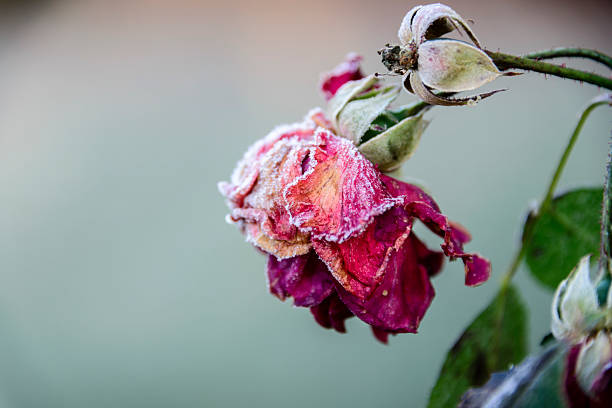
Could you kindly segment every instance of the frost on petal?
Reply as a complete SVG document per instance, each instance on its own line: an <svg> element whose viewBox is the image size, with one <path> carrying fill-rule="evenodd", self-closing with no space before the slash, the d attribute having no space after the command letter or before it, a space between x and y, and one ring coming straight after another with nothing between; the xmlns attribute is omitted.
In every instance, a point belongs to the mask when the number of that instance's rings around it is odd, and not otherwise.
<svg viewBox="0 0 612 408"><path fill-rule="evenodd" d="M327 117L323 111L319 108L315 108L310 111L307 115L307 117L314 122L317 126L333 131L333 125L331 121Z"/></svg>
<svg viewBox="0 0 612 408"><path fill-rule="evenodd" d="M253 144L247 151L238 163L231 176L231 182L221 182L218 184L219 190L227 199L231 208L243 206L243 200L251 191L258 179L261 165L261 159L278 141L291 138L298 140L305 140L313 137L315 130L317 126L311 118L307 117L303 122L290 125L278 126L264 138ZM319 111L315 110L308 114L311 116Z"/></svg>
<svg viewBox="0 0 612 408"><path fill-rule="evenodd" d="M291 126L279 128L261 141L251 147L233 174L231 183L220 183L219 188L228 199L228 203L231 209L229 220L241 225L248 241L266 252L273 254L279 259L305 254L310 250L309 233L299 231L291 222L282 193L284 187L302 175L302 165L314 140L315 122L310 118L319 113L323 113L319 110L312 110L305 122Z"/></svg>
<svg viewBox="0 0 612 408"><path fill-rule="evenodd" d="M293 297L295 306L310 307L318 305L331 294L334 288L333 284L333 280L327 268L312 251L309 254L282 260L278 260L275 256L269 255L267 269L268 277L268 283L270 292L282 300L288 297Z"/></svg>
<svg viewBox="0 0 612 408"><path fill-rule="evenodd" d="M411 31L415 44L419 45L426 40L437 38L452 31L460 26L476 46L480 47L479 41L465 20L451 8L439 3L426 5L416 11L411 20Z"/></svg>
<svg viewBox="0 0 612 408"><path fill-rule="evenodd" d="M398 332L409 332L416 333L421 320L430 304L435 293L429 279L429 274L420 257L417 248L418 239L412 234L406 236L400 248L394 249L390 256L384 276L381 282L368 299L362 299L348 292L338 284L337 290L341 299L352 312L362 320L380 330Z"/></svg>
<svg viewBox="0 0 612 408"><path fill-rule="evenodd" d="M261 221L262 230L268 235L276 239L288 240L295 236L296 230L290 222L290 218L285 208L282 196L282 191L286 185L293 181L302 174L302 162L309 152L298 139L291 138L278 141L269 151L265 153L259 161L259 174L258 179L248 195L244 199L243 207L256 209L261 215Z"/></svg>
<svg viewBox="0 0 612 408"><path fill-rule="evenodd" d="M340 87L349 81L358 80L363 78L360 68L362 57L354 53L351 53L346 56L345 60L331 71L322 75L320 83L320 89L324 94L327 101L332 98Z"/></svg>
<svg viewBox="0 0 612 408"><path fill-rule="evenodd" d="M401 45L406 46L410 44L413 39L412 27L412 23L416 13L424 6L419 5L414 7L410 10L408 12L404 17L398 31L398 37Z"/></svg>
<svg viewBox="0 0 612 408"><path fill-rule="evenodd" d="M294 237L289 240L278 240L271 237L264 233L261 229L259 223L253 222L246 222L243 220L239 221L243 224L243 232L245 233L247 242L253 244L256 248L260 249L266 253L274 255L277 259L285 259L306 254L310 251L312 245L308 234L297 231Z"/></svg>
<svg viewBox="0 0 612 408"><path fill-rule="evenodd" d="M292 218L292 222L303 232L310 232L314 238L337 242L342 242L354 235L362 232L375 217L398 202L387 194L379 177L380 173L375 168L373 164L360 154L350 141L337 137L327 130L319 129L316 135L316 147L310 151L308 167L303 175L287 187L284 194L288 211Z"/></svg>
<svg viewBox="0 0 612 408"><path fill-rule="evenodd" d="M381 179L391 194L397 198L401 198L405 209L410 215L416 217L435 233L444 238L441 248L449 259L462 258L465 268L465 285L474 286L484 283L489 277L491 268L489 261L476 254L463 252L463 245L470 240L469 234L457 224L449 222L447 218L440 212L438 207L430 197L417 187L394 179L385 175L381 175Z"/></svg>
<svg viewBox="0 0 612 408"><path fill-rule="evenodd" d="M353 314L338 297L337 293L333 292L331 295L318 305L311 307L310 309L315 319L322 327L335 330L341 333L346 333L345 320L353 316Z"/></svg>

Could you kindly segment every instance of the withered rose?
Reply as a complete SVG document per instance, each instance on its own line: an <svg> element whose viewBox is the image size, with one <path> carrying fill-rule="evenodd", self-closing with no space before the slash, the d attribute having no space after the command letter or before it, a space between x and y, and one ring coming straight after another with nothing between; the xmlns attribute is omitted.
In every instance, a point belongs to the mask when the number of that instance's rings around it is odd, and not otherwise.
<svg viewBox="0 0 612 408"><path fill-rule="evenodd" d="M471 286L478 285L489 277L490 263L479 255L463 252L463 244L469 241L469 234L461 227L448 221L432 198L418 187L392 178L382 173L360 153L353 142L338 135L331 120L319 109L315 109L300 123L277 128L249 149L235 170L230 181L219 183L220 192L227 198L231 211L227 220L238 225L248 241L268 255L267 269L269 290L280 299L292 297L296 306L309 307L317 322L324 327L345 332L344 320L354 315L372 326L375 336L385 343L389 334L415 331L435 295L429 278L440 271L445 255L451 259L461 258L465 266L465 284ZM346 81L360 78L358 65L348 63L343 66L349 71L345 76L340 68L325 78L322 87L331 96L339 89L338 77ZM430 250L417 237L412 230L417 219L443 238L442 252Z"/></svg>

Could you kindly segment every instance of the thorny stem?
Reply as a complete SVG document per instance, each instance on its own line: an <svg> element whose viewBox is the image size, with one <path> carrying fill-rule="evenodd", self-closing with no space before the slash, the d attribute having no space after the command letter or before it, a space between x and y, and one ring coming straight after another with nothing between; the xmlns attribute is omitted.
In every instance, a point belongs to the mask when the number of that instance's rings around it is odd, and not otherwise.
<svg viewBox="0 0 612 408"><path fill-rule="evenodd" d="M533 235L534 228L542 214L547 212L552 201L553 195L571 152L586 121L591 112L598 106L606 104L612 105L612 94L604 94L592 100L591 102L582 113L559 162L543 199L539 208L533 212L531 222L526 223L523 233L521 245L514 257L502 280L501 286L503 291L507 287L518 269L526 253Z"/></svg>
<svg viewBox="0 0 612 408"><path fill-rule="evenodd" d="M498 52L484 50L489 56L500 70L517 69L542 73L564 78L576 80L592 84L612 91L612 79L601 76L597 74L561 66L540 61L528 58L515 56Z"/></svg>
<svg viewBox="0 0 612 408"><path fill-rule="evenodd" d="M612 57L595 50L578 48L557 48L553 49L530 53L521 57L538 60L569 57L567 58L583 58L592 60L600 63L612 69Z"/></svg>
<svg viewBox="0 0 612 408"><path fill-rule="evenodd" d="M609 259L611 254L612 226L612 196L611 198L612 188L612 137L608 145L610 150L608 156L606 170L602 208L601 231L601 239L600 262L599 260L600 269L609 270Z"/></svg>

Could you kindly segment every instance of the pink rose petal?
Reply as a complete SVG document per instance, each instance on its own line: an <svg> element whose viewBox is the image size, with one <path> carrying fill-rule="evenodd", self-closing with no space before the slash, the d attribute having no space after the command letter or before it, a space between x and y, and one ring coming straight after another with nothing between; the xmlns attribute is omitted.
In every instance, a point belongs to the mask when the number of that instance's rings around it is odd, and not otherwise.
<svg viewBox="0 0 612 408"><path fill-rule="evenodd" d="M338 137L326 130L319 128L315 135L316 146L310 152L309 166L303 176L299 178L285 189L286 208L291 216L293 224L303 231L311 233L314 238L337 242L342 242L354 235L361 233L374 218L398 202L387 194L379 177L379 173L372 164L360 154L350 141Z"/></svg>
<svg viewBox="0 0 612 408"><path fill-rule="evenodd" d="M339 88L347 82L349 81L362 79L364 77L360 69L360 64L362 57L352 53L347 55L345 61L340 64L331 71L323 75L321 79L320 88L327 100L331 99Z"/></svg>

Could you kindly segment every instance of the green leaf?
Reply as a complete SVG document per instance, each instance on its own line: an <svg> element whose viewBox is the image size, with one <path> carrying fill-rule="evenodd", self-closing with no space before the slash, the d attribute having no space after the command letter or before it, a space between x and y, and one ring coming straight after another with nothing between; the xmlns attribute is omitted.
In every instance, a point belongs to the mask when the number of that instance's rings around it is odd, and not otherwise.
<svg viewBox="0 0 612 408"><path fill-rule="evenodd" d="M488 307L471 323L448 353L437 381L431 393L428 408L456 407L462 395L471 387L483 385L493 372L505 370L512 364L520 361L526 354L526 313L518 292L512 285L501 289Z"/></svg>
<svg viewBox="0 0 612 408"><path fill-rule="evenodd" d="M601 203L603 194L601 187L575 190L558 196L553 199L547 210L541 214L534 226L533 212L528 218L524 227L524 231L533 227L532 238L526 249L526 262L533 276L545 286L555 289L585 254L598 254L599 244Z"/></svg>
<svg viewBox="0 0 612 408"><path fill-rule="evenodd" d="M562 385L562 379L568 350L566 344L556 343L534 356L528 357L519 365L506 372L493 374L491 378L483 387L476 389L470 389L462 398L459 408L478 408L485 407L508 408L557 408L566 406Z"/></svg>

